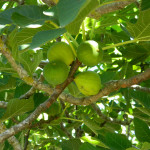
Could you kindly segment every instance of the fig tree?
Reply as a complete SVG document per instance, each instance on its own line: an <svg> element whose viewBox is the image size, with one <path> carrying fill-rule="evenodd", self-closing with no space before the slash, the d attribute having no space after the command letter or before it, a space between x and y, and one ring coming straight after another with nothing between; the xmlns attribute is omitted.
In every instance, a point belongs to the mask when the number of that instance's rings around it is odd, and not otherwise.
<svg viewBox="0 0 150 150"><path fill-rule="evenodd" d="M86 41L80 44L77 50L77 56L80 61L84 64L88 66L92 66L91 67L96 65L101 61L103 57L103 53L101 49L99 49L98 44L98 43L92 40L88 40L90 41Z"/></svg>
<svg viewBox="0 0 150 150"><path fill-rule="evenodd" d="M74 60L75 58L71 48L67 43L63 42L57 42L53 44L48 51L47 55L47 59L48 58L50 62L53 61L63 61L66 65L70 65Z"/></svg>
<svg viewBox="0 0 150 150"><path fill-rule="evenodd" d="M53 61L55 62L51 62L46 65L45 66L43 70L43 74L45 78L46 81L50 84L54 86L62 83L67 79L69 71L69 67L63 62L59 61Z"/></svg>
<svg viewBox="0 0 150 150"><path fill-rule="evenodd" d="M79 73L75 78L74 80L77 85L77 86L81 92L82 93L87 96L94 95L96 95L99 91L101 88L101 81L99 75L95 72L91 71L87 71L85 72Z"/></svg>

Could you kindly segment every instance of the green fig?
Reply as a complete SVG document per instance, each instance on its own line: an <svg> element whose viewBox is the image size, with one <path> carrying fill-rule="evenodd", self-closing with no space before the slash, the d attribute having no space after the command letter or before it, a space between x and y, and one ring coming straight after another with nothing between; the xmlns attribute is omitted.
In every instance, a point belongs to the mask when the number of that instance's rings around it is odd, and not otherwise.
<svg viewBox="0 0 150 150"><path fill-rule="evenodd" d="M57 42L53 44L48 51L47 55L47 59L48 58L50 62L53 61L61 61L65 63L65 64L69 66L70 64L74 61L75 57L70 46L66 43L64 42Z"/></svg>
<svg viewBox="0 0 150 150"><path fill-rule="evenodd" d="M98 93L101 88L101 83L100 76L95 72L90 71L86 71L86 72L79 73L75 78L74 80L77 85L77 86L81 92L82 93L87 96L94 95L98 94Z"/></svg>
<svg viewBox="0 0 150 150"><path fill-rule="evenodd" d="M53 61L55 62L51 62L46 65L45 66L43 70L43 75L46 81L50 84L54 86L62 83L67 79L69 72L69 68L64 62L58 61Z"/></svg>
<svg viewBox="0 0 150 150"><path fill-rule="evenodd" d="M99 48L98 43L92 40L88 40L90 41L86 41L80 44L77 50L77 57L79 60L80 61L84 64L88 66L92 66L91 67L96 65L102 60L103 56L103 51L100 49Z"/></svg>

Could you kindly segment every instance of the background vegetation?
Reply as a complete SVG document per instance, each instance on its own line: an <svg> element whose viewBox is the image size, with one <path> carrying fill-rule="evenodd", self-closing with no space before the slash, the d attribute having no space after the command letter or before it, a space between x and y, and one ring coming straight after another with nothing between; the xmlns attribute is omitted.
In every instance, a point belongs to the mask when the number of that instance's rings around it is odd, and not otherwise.
<svg viewBox="0 0 150 150"><path fill-rule="evenodd" d="M146 0L58 0L20 0L1 0L0 5L0 109L0 149L9 150L13 149L18 150L24 149L43 150L134 150L138 149L143 150L150 150L150 131L149 127L150 123L150 69L148 69L150 65L150 1ZM43 76L43 68L48 63L47 56L47 51L55 42L64 41L70 45L75 55L77 47L85 40L92 40L97 41L103 51L103 58L102 62L93 67L86 66L76 59L71 65L71 70L67 79L65 82L55 87L51 87L45 80ZM97 95L89 96L83 96L73 82L75 75L86 70L91 70L99 74L102 84L102 88Z"/></svg>

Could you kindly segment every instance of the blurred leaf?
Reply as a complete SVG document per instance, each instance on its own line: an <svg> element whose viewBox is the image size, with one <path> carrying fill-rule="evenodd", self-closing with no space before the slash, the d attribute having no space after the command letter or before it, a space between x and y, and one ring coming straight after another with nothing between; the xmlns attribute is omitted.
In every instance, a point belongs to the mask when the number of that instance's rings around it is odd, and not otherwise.
<svg viewBox="0 0 150 150"><path fill-rule="evenodd" d="M97 145L101 147L108 148L105 144L100 141L98 140L100 139L93 137L89 136L85 136L80 138L85 142L87 142L93 145Z"/></svg>
<svg viewBox="0 0 150 150"><path fill-rule="evenodd" d="M113 80L116 75L116 72L110 71L106 71L104 72L100 75L102 84L103 84L111 80Z"/></svg>
<svg viewBox="0 0 150 150"><path fill-rule="evenodd" d="M128 148L125 150L136 150L138 149L131 147L133 148Z"/></svg>
<svg viewBox="0 0 150 150"><path fill-rule="evenodd" d="M81 145L79 150L109 150L104 148L99 148L94 146L89 143L86 142Z"/></svg>
<svg viewBox="0 0 150 150"><path fill-rule="evenodd" d="M80 139L68 139L70 140L63 141L62 144L62 150L79 150L79 148L81 144L81 143Z"/></svg>
<svg viewBox="0 0 150 150"><path fill-rule="evenodd" d="M134 118L135 133L135 134L137 138L140 142L150 142L150 130L147 124L143 121L137 118Z"/></svg>
<svg viewBox="0 0 150 150"><path fill-rule="evenodd" d="M149 41L150 39L150 33L149 35L150 31L150 20L148 19L146 18L148 18L150 13L150 9L146 9L148 10L141 11L139 15L138 21L134 24L130 23L128 23L128 28L127 28L128 30L135 39L139 41Z"/></svg>
<svg viewBox="0 0 150 150"><path fill-rule="evenodd" d="M0 79L0 92L4 90L8 90L13 89L16 87L16 78L15 78L8 76L6 77L5 75L4 78Z"/></svg>
<svg viewBox="0 0 150 150"><path fill-rule="evenodd" d="M83 120L83 121L87 127L89 127L97 136L98 134L98 130L102 129L101 128L97 123L92 120L87 116L83 114L81 115L83 116L81 116Z"/></svg>
<svg viewBox="0 0 150 150"><path fill-rule="evenodd" d="M150 116L150 110L148 108L138 107L137 108L137 109L146 114Z"/></svg>
<svg viewBox="0 0 150 150"><path fill-rule="evenodd" d="M80 92L78 88L74 82L72 82L68 85L68 89L71 94L75 97L78 97L80 94Z"/></svg>
<svg viewBox="0 0 150 150"><path fill-rule="evenodd" d="M146 142L144 142L142 146L141 150L149 150L150 148L150 143Z"/></svg>
<svg viewBox="0 0 150 150"><path fill-rule="evenodd" d="M20 58L19 59L20 63L22 63L25 69L29 74L29 75L33 75L32 74L36 69L40 63L43 57L43 53L42 50L36 51L36 52L35 54L32 50L28 50L30 51L27 51L23 53L20 54Z"/></svg>
<svg viewBox="0 0 150 150"><path fill-rule="evenodd" d="M150 1L144 0L142 0L141 3L141 10L143 11L150 8Z"/></svg>
<svg viewBox="0 0 150 150"><path fill-rule="evenodd" d="M22 100L18 99L13 99L9 101L7 107L6 111L4 115L1 119L1 121L3 121L18 115L21 115L22 114L30 111L33 110L34 106L34 102L32 98L28 99L20 99Z"/></svg>
<svg viewBox="0 0 150 150"><path fill-rule="evenodd" d="M22 95L26 93L26 92L32 87L26 84L22 84L18 86L17 86L14 93L14 98L18 98Z"/></svg>

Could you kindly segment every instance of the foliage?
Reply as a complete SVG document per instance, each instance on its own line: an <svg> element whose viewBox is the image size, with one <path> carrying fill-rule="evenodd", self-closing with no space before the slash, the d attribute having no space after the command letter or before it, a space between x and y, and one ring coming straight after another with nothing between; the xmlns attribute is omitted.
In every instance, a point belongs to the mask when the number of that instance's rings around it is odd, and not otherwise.
<svg viewBox="0 0 150 150"><path fill-rule="evenodd" d="M116 0L58 0L60 1L50 0L46 5L46 0L21 0L2 0L0 3L0 102L0 124L6 126L4 130L0 127L0 137L0 142L5 135L10 133L3 131L12 127L15 137L20 142L18 143L22 149L47 150L134 150L138 149L145 150L149 150L150 146L150 131L149 127L150 123L150 74L147 70L150 66L150 22L149 18L150 12L150 3L145 0L136 0L127 4L126 7L115 8L117 3L121 5L128 1ZM63 77L60 85L54 84L50 77L51 86L43 76L43 69L49 62L47 55L48 50L54 45L61 41L70 45L72 51L70 56L67 70ZM75 69L77 59L73 62L74 57L80 44L91 39L99 44L99 50L103 50L103 59L94 66L89 66L79 63L79 67ZM76 85L75 79L85 71L92 71L98 75L98 80L89 78L90 82L98 82L97 85L102 87L98 88L98 95L97 88L94 96L91 91L82 92L83 85L88 77L81 81ZM7 150L15 148L11 142L5 140L0 144L2 149ZM61 70L58 74L51 71L52 77L59 81L63 67L56 68L54 66L54 70ZM53 57L64 59L64 55L61 55L61 47ZM96 83L90 87L87 83L86 88L91 90L95 88ZM105 13L98 18L101 9L105 9ZM50 73L45 70L48 79ZM47 98L52 100L46 103ZM18 123L20 128L15 128ZM63 52L68 57L68 53ZM78 89L78 84L82 86ZM30 123L27 121L34 119ZM40 111L35 111L40 108ZM84 57L89 61L86 56Z"/></svg>

